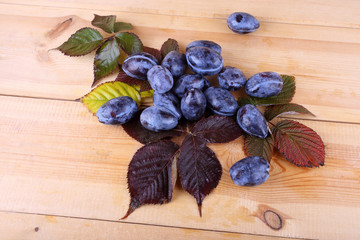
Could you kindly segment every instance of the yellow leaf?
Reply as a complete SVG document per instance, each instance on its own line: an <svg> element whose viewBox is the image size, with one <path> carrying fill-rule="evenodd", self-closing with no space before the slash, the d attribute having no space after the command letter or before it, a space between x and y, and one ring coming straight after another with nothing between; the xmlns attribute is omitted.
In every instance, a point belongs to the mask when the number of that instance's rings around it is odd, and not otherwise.
<svg viewBox="0 0 360 240"><path fill-rule="evenodd" d="M89 93L79 99L92 113L96 114L97 110L105 103L109 100L117 97L126 96L131 97L139 106L141 99L141 97L139 93L136 89L129 85L121 82L115 81L107 82L99 85L95 88Z"/></svg>

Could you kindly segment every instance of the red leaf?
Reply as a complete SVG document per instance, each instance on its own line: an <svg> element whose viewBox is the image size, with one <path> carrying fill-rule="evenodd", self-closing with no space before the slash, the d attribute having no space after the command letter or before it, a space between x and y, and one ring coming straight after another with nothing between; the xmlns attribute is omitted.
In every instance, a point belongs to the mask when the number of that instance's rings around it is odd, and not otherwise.
<svg viewBox="0 0 360 240"><path fill-rule="evenodd" d="M256 137L257 136L246 135L244 141L244 149L246 156L257 156L262 157L265 159L269 162L271 161L274 144L273 136L271 134L267 134L269 135L264 139Z"/></svg>
<svg viewBox="0 0 360 240"><path fill-rule="evenodd" d="M148 81L141 80L133 78L127 75L125 72L122 71L121 70L115 80L115 81L119 81L133 86L133 85L137 85L140 86L140 92L145 91L152 90L152 89Z"/></svg>
<svg viewBox="0 0 360 240"><path fill-rule="evenodd" d="M181 183L184 189L192 195L194 196L197 201L200 216L202 215L201 210L202 202L206 195L210 193L212 189L216 188L222 175L222 168L220 163L212 150L206 146L206 143L204 139L193 136L195 135L188 134L183 141L180 150L180 155L177 163L178 171Z"/></svg>
<svg viewBox="0 0 360 240"><path fill-rule="evenodd" d="M140 117L141 111L139 111L134 118L130 121L122 125L123 128L128 135L143 144L145 144L157 141L162 139L171 138L173 137L182 135L182 130L176 128L171 130L165 131L156 132L150 131L143 127L140 122Z"/></svg>
<svg viewBox="0 0 360 240"><path fill-rule="evenodd" d="M179 46L177 41L173 39L170 38L166 41L165 41L161 47L160 51L163 58L170 52L174 50L179 50Z"/></svg>
<svg viewBox="0 0 360 240"><path fill-rule="evenodd" d="M160 64L162 60L162 56L160 51L157 49L149 47L143 46L143 51L152 55L158 60L159 64Z"/></svg>
<svg viewBox="0 0 360 240"><path fill-rule="evenodd" d="M203 138L210 143L225 143L234 140L242 135L243 133L241 129L237 123L231 118L224 116L214 115L207 118L204 118L197 122L195 126L193 127L192 131L195 136Z"/></svg>
<svg viewBox="0 0 360 240"><path fill-rule="evenodd" d="M291 114L309 114L315 116L311 112L304 107L298 104L290 103L288 104L278 105L268 106L265 111L264 116L267 120L268 121L270 121L276 117L278 117L282 115Z"/></svg>
<svg viewBox="0 0 360 240"><path fill-rule="evenodd" d="M161 204L169 202L171 201L174 184L172 174L172 164L178 152L178 145L170 141L159 141L161 142L151 143L144 146L137 151L133 157L129 165L127 177L128 179L128 186L131 199L128 211L122 219L126 218L137 208L144 204Z"/></svg>
<svg viewBox="0 0 360 240"><path fill-rule="evenodd" d="M325 157L325 153L324 144L320 136L316 132L304 125L298 122L290 120L284 120L277 123L273 131L275 146L287 160L294 164L298 166L307 167L311 167L313 166L318 167L324 165Z"/></svg>

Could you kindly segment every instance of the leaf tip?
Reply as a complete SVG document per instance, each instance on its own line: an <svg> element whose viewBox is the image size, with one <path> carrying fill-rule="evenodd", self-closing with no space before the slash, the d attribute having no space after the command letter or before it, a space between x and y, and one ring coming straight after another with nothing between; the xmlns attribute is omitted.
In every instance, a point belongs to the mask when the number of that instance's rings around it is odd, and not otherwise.
<svg viewBox="0 0 360 240"><path fill-rule="evenodd" d="M198 206L199 216L202 217L202 203L198 203Z"/></svg>

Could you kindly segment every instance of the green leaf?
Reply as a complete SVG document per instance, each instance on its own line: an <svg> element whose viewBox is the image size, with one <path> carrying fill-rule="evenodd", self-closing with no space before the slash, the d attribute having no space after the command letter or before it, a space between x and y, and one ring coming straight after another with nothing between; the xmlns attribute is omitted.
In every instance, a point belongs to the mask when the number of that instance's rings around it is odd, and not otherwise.
<svg viewBox="0 0 360 240"><path fill-rule="evenodd" d="M141 98L145 98L152 97L154 92L154 90L146 90L148 91L144 91L140 92Z"/></svg>
<svg viewBox="0 0 360 240"><path fill-rule="evenodd" d="M62 51L61 52L64 54L70 56L79 56L86 55L100 46L103 40L103 38L100 33L96 30L91 28L83 28L72 34L70 38L60 46L55 49Z"/></svg>
<svg viewBox="0 0 360 240"><path fill-rule="evenodd" d="M115 22L114 27L114 32L117 32L125 30L132 30L133 28L132 24L123 22Z"/></svg>
<svg viewBox="0 0 360 240"><path fill-rule="evenodd" d="M246 135L244 141L244 149L246 156L258 156L262 157L268 161L269 162L271 161L274 144L273 136L271 134L267 134L269 135L264 139L260 138L254 136Z"/></svg>
<svg viewBox="0 0 360 240"><path fill-rule="evenodd" d="M295 93L295 76L281 75L283 80L283 88L282 90L278 95L270 97L264 98L258 98L249 96L244 98L239 98L238 102L241 107L246 102L250 103L248 104L259 105L274 105L285 104L289 103L292 99Z"/></svg>
<svg viewBox="0 0 360 240"><path fill-rule="evenodd" d="M284 120L277 123L273 130L274 140L274 145L287 160L292 163L298 166L305 167L311 167L313 166L318 167L324 165L325 157L325 151L324 144L320 136L314 131L308 127L296 121L288 120Z"/></svg>
<svg viewBox="0 0 360 240"><path fill-rule="evenodd" d="M141 41L138 36L132 33L126 32L123 32L116 34L115 38L119 45L121 49L122 49L129 55L133 54L134 53L141 52L143 47L143 45Z"/></svg>
<svg viewBox="0 0 360 240"><path fill-rule="evenodd" d="M139 106L141 99L139 92L132 87L127 84L116 81L108 82L101 84L95 88L89 93L79 99L92 113L96 114L97 110L105 103L109 100L114 98L123 96L127 96L131 97L135 101L136 101Z"/></svg>
<svg viewBox="0 0 360 240"><path fill-rule="evenodd" d="M116 16L114 15L105 16L101 16L94 14L94 18L91 23L93 26L101 28L103 30L108 33L113 33L114 31L114 26L116 18Z"/></svg>
<svg viewBox="0 0 360 240"><path fill-rule="evenodd" d="M267 120L268 121L270 121L276 117L278 117L282 115L293 114L309 114L315 116L311 112L304 107L298 104L290 103L288 104L280 105L268 106L265 111L264 116Z"/></svg>
<svg viewBox="0 0 360 240"><path fill-rule="evenodd" d="M97 51L94 60L94 79L93 86L100 79L110 74L115 70L119 68L118 62L120 54L120 51L115 39L110 39L105 42L101 46Z"/></svg>
<svg viewBox="0 0 360 240"><path fill-rule="evenodd" d="M179 50L178 42L176 40L172 39L169 38L168 40L164 42L160 50L161 52L161 54L163 58L170 52L174 50Z"/></svg>

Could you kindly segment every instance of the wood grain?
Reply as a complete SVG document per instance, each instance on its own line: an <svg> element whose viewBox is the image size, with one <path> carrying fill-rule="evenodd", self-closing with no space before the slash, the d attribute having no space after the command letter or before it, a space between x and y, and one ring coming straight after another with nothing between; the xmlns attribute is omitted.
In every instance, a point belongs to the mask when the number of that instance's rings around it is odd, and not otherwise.
<svg viewBox="0 0 360 240"><path fill-rule="evenodd" d="M208 31L209 22L185 18L179 19L166 15L162 15L150 23L146 19L153 18L148 14L137 14L141 16L135 30L147 46L158 47L169 37L179 39L182 50L192 40L204 38L214 40L223 46L223 56L227 65L239 67L249 77L257 72L270 70L285 74L292 74L296 76L297 82L297 92L294 102L304 105L317 115L318 119L345 122L360 122L360 83L358 79L360 72L358 65L360 61L360 31L353 29L346 29L338 34L336 28L312 29L321 40L311 40L311 32L305 31L303 39L299 37L301 30L291 31L297 33L293 35L289 31L295 25L287 25L278 31L283 32L276 37L273 30L276 26L270 27L269 32L273 32L273 37L266 34L240 36L223 30L214 32ZM0 94L65 99L77 99L89 91L93 76L92 69L93 54L84 57L72 58L63 55L59 52L47 50L57 47L79 28L90 25L89 21L92 17L90 13L85 14L83 9L73 14L86 15L88 19L83 19L75 15L60 17L33 17L34 7L21 11L15 11L21 6L5 5L0 16L0 61L3 67L3 83L0 87ZM64 14L64 9L46 8L39 12L45 16ZM212 19L217 23L215 29L226 29L224 21L220 19ZM336 41L332 40L326 41L333 34L348 41ZM22 16L5 15L14 11ZM138 19L130 14L126 14L132 19L125 19L130 21ZM168 22L174 23L175 28L170 30ZM200 31L201 26L207 26L208 30ZM116 77L112 75L104 80L112 80ZM201 25L192 26L191 22L196 22ZM8 48L10 36L12 48ZM21 66L21 71L16 70Z"/></svg>
<svg viewBox="0 0 360 240"><path fill-rule="evenodd" d="M96 119L78 102L12 97L0 97L0 112L4 113L0 121L0 145L2 146L0 154L0 190L0 209L4 210L76 217L92 218L117 221L126 211L129 198L126 186L126 175L127 165L133 154L142 145L128 138L120 127L99 125ZM350 230L356 228L356 224L353 220L360 214L360 164L358 160L360 156L359 142L360 124L342 124L302 120L301 122L316 130L323 139L327 148L326 166L318 169L307 169L295 167L279 156L275 156L271 165L271 177L266 183L255 188L240 188L232 183L228 173L230 166L244 156L241 148L242 138L227 144L212 144L211 147L220 159L224 172L221 182L212 195L205 199L203 206L203 218L199 218L195 201L191 196L178 188L175 189L173 201L169 204L162 206L144 206L134 212L126 221L130 222L171 226L246 233L253 233L255 229L258 234L281 236L330 239L334 236L346 236L351 240L360 233ZM258 215L263 216L264 212L263 204L267 210L272 209L280 216L284 224L281 230L275 232L265 224ZM321 231L319 222L326 226L327 231Z"/></svg>
<svg viewBox="0 0 360 240"><path fill-rule="evenodd" d="M221 239L228 240L235 239L258 240L266 240L297 239L295 238L277 237L252 234L244 234L225 232L219 232L202 230L187 228L177 228L169 227L117 222L91 219L71 218L67 217L48 215L30 214L16 213L0 212L0 232L2 240L12 240L16 239L29 240L33 239L40 240L48 240L50 235L52 240L73 239L99 240L120 239L125 240L142 239L147 240L170 239L176 240L191 239L203 239L216 240Z"/></svg>
<svg viewBox="0 0 360 240"><path fill-rule="evenodd" d="M298 1L294 0L218 1L165 1L65 0L57 1L35 0L0 0L0 230L0 239L135 239L195 239L360 239L359 221L360 211L360 67L360 5L358 0ZM157 48L170 37L179 40L181 51L191 40L206 39L216 41L222 46L225 64L241 68L247 77L257 72L270 70L295 75L297 89L294 102L305 106L318 117L314 118L306 116L290 116L315 130L322 138L326 147L325 167L311 169L294 167L277 153L271 162L270 177L266 183L254 188L238 187L232 183L228 171L232 164L244 157L242 137L228 144L210 144L223 166L223 175L219 185L203 202L203 217L199 218L195 199L176 185L172 202L163 206L149 205L139 208L125 221L119 220L127 210L129 199L126 180L127 164L141 144L127 136L120 126L100 125L81 103L73 101L89 91L93 76L92 71L93 54L77 58L66 57L59 52L49 50L58 46L79 28L89 26L94 13L102 15L116 14L119 20L131 22L145 45ZM248 11L260 19L261 29L249 35L236 35L226 27L226 16L235 11ZM114 80L114 74L103 81Z"/></svg>
<svg viewBox="0 0 360 240"><path fill-rule="evenodd" d="M329 0L325 2L313 0L300 1L294 0L258 0L250 2L245 0L239 0L235 1L229 0L224 0L220 2L213 0L200 0L196 1L186 0L181 1L153 0L148 1L134 0L130 1L106 0L100 2L95 0L79 0L75 1L69 0L56 1L36 0L27 1L26 3L20 0L1 0L2 3L18 4L22 6L30 5L45 6L51 6L72 9L76 8L90 10L88 11L99 10L142 13L150 13L156 16L160 14L174 16L192 16L208 18L219 18L224 19L233 12L238 11L249 12L258 18L262 21L301 24L360 28L360 7L357 0L345 0L340 3L336 0Z"/></svg>

